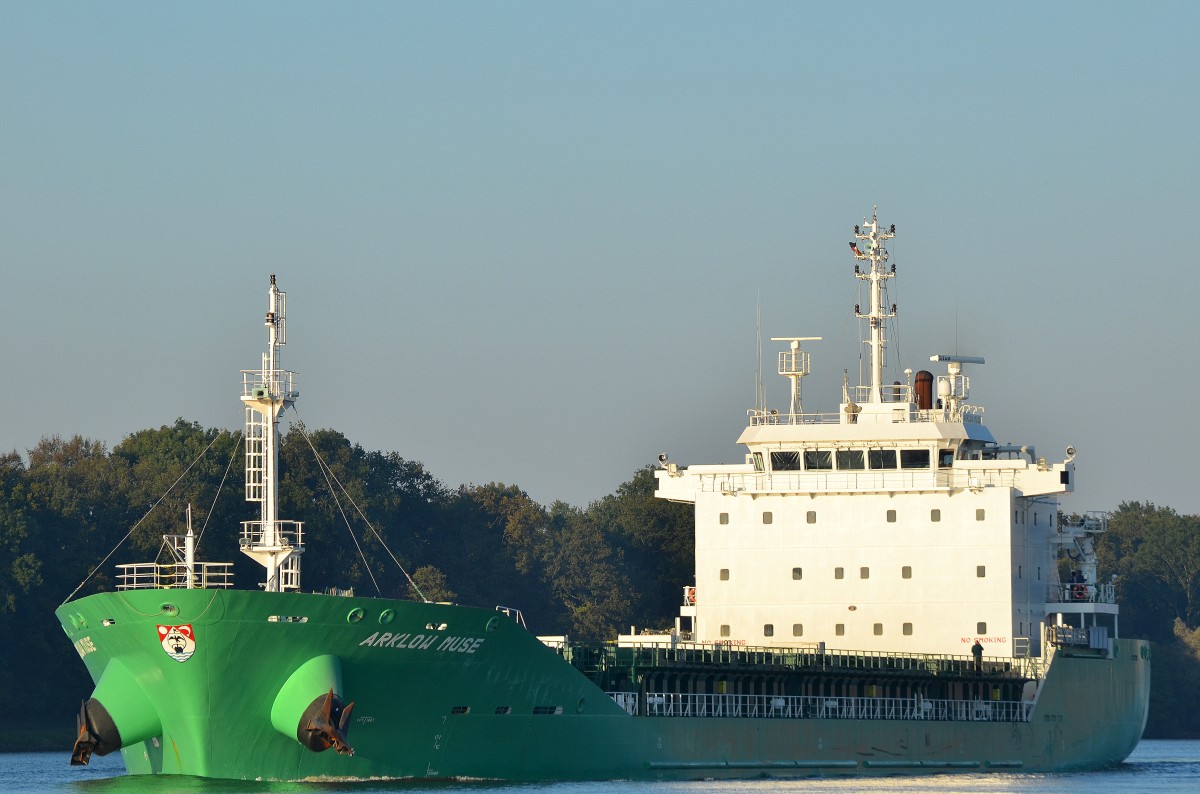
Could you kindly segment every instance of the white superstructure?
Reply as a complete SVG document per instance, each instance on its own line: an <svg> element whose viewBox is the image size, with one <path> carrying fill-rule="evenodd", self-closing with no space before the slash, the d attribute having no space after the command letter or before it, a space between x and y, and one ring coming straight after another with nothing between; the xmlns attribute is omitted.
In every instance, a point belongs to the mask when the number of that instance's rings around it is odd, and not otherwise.
<svg viewBox="0 0 1200 794"><path fill-rule="evenodd" d="M1102 518L1060 521L1058 497L1074 490L1073 449L1064 462L1049 463L1030 447L1000 446L982 421L983 409L971 403L965 365L984 364L982 357L935 355L929 361L945 364L945 373L904 371L904 380L884 385L885 320L895 316L895 306L884 306L884 283L896 275L884 243L896 234L894 225L884 231L874 215L855 229L855 276L870 283L868 310L854 309L869 327L870 383L854 388L845 385L837 413L808 413L801 407L798 384L810 365L800 343L813 337L787 337L788 350L780 353L778 372L791 380L790 410L786 413L756 407L738 441L748 449L744 464L666 466L658 472L658 497L695 504L696 582L685 590L679 635L697 642L780 647L822 642L826 647L886 652L968 654L978 642L989 656L1042 655L1047 626L1090 627L1088 643L1118 632L1113 586L1096 584L1092 537L1105 528ZM1070 552L1072 580L1060 580L1059 549Z"/></svg>

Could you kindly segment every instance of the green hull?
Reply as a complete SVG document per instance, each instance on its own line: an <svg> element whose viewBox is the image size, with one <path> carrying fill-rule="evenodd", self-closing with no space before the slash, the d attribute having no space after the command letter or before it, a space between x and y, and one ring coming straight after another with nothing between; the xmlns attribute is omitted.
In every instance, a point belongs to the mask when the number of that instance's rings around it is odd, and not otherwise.
<svg viewBox="0 0 1200 794"><path fill-rule="evenodd" d="M659 717L631 716L583 674L519 625L494 611L459 606L307 594L206 590L137 590L94 595L59 607L58 617L98 686L94 697L105 705L119 731L127 771L242 779L292 780L314 778L471 778L507 780L666 779L997 770L1053 771L1097 767L1122 761L1136 745L1146 721L1149 691L1149 647L1142 641L1119 640L1113 658L1054 656L1029 722ZM305 707L332 688L354 706L346 733L355 755L310 751L297 740L296 723ZM159 626L191 626L191 656L177 662L160 641Z"/></svg>

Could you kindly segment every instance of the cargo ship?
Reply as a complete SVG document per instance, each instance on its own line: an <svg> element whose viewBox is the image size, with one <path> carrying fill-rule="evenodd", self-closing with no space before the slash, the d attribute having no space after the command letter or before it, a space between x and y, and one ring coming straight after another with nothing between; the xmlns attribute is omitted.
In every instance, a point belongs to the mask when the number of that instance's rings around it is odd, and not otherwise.
<svg viewBox="0 0 1200 794"><path fill-rule="evenodd" d="M855 228L849 254L868 301L854 310L867 330L870 376L853 388L844 374L838 410L810 413L801 402L815 337L782 337L777 369L789 385L788 409L769 409L761 395L738 442L746 449L741 463L680 466L661 455L656 496L695 505L695 580L684 583L674 627L597 644L534 635L517 610L302 591L299 578L305 528L277 515L279 417L297 398L295 374L281 368L287 300L271 276L266 319L268 346L260 369L243 372L246 496L259 515L240 527L240 548L266 571L257 588L234 589L231 563L198 560L191 531L165 538L173 558L118 566L117 589L66 601L55 614L96 685L80 708L72 763L119 751L129 774L174 774L252 780L371 779L474 779L506 781L699 779L1077 770L1119 763L1135 748L1146 722L1150 682L1150 645L1119 636L1115 583L1098 569L1094 543L1106 526L1104 514L1063 514L1057 500L1075 489L1075 450L1052 463L1028 446L997 444L970 395L966 367L983 365L982 357L933 355L946 372L911 371L885 385L886 330L896 312L886 295L896 271L887 249L896 227L883 228L874 213Z"/></svg>

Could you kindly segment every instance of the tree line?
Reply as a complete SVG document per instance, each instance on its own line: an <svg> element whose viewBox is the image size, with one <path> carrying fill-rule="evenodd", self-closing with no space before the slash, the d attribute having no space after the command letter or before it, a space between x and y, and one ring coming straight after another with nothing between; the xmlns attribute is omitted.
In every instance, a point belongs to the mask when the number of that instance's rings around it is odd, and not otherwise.
<svg viewBox="0 0 1200 794"><path fill-rule="evenodd" d="M640 468L611 494L580 509L561 501L541 506L515 484L445 486L418 463L392 452L368 451L336 431L293 428L282 439L280 451L280 516L304 522L306 546L321 551L302 557L303 589L354 588L356 594L520 608L531 631L597 640L610 639L630 626L664 628L673 625L684 585L694 584L693 509L654 498L653 467ZM165 534L180 534L190 504L201 559L234 562L234 579L244 588L262 580L262 568L238 552L239 525L248 516L243 489L244 455L237 435L179 419L174 425L135 432L109 451L103 443L83 438L46 437L24 457L16 452L0 455L0 688L21 725L0 732L0 749L23 729L39 728L71 735L74 712L93 686L53 616L54 609L77 589L76 597L115 587L115 563L155 560ZM1122 634L1155 641L1151 714L1147 737L1200 737L1200 612L1200 518L1143 502L1122 503L1098 545L1103 571L1117 574Z"/></svg>

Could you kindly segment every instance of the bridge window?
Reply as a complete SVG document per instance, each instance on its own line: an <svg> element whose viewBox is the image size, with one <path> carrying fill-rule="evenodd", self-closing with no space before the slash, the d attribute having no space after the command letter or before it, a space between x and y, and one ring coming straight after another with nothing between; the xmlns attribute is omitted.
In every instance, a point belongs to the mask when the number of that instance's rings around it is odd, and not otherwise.
<svg viewBox="0 0 1200 794"><path fill-rule="evenodd" d="M729 514L726 512L721 512L719 515L719 524L724 525L729 525Z"/></svg>
<svg viewBox="0 0 1200 794"><path fill-rule="evenodd" d="M792 570L792 580L802 580L802 568L798 567L794 567Z"/></svg>
<svg viewBox="0 0 1200 794"><path fill-rule="evenodd" d="M764 458L762 452L755 452L752 456L754 471L759 472L764 471Z"/></svg>
<svg viewBox="0 0 1200 794"><path fill-rule="evenodd" d="M940 522L941 518L941 513L940 509L931 509L930 516L931 522Z"/></svg>
<svg viewBox="0 0 1200 794"><path fill-rule="evenodd" d="M861 470L865 469L865 458L863 450L838 450L836 454L837 464L837 468L841 470Z"/></svg>
<svg viewBox="0 0 1200 794"><path fill-rule="evenodd" d="M832 470L833 466L833 457L831 451L827 450L806 450L804 453L805 469L810 470Z"/></svg>
<svg viewBox="0 0 1200 794"><path fill-rule="evenodd" d="M930 467L930 453L928 449L904 449L900 451L900 467L903 469L917 469Z"/></svg>
<svg viewBox="0 0 1200 794"><path fill-rule="evenodd" d="M870 449L868 455L868 461L871 469L896 469L896 451L893 449Z"/></svg>
<svg viewBox="0 0 1200 794"><path fill-rule="evenodd" d="M780 451L771 453L771 465L773 470L780 471L800 470L802 467L800 453L797 451Z"/></svg>

